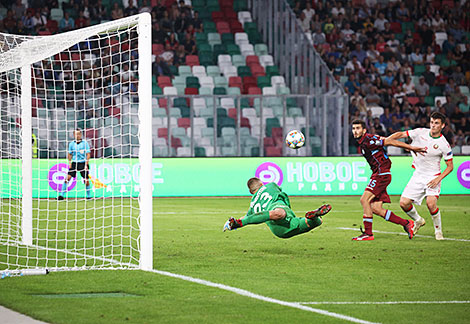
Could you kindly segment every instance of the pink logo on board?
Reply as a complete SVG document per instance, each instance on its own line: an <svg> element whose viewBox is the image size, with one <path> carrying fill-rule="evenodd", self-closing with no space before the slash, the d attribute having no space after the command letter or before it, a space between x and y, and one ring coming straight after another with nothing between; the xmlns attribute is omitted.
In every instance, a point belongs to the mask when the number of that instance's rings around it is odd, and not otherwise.
<svg viewBox="0 0 470 324"><path fill-rule="evenodd" d="M62 191L62 184L64 183L68 173L69 168L68 164L64 163L59 163L51 167L48 173L48 181L49 185L53 190L58 192ZM73 189L76 185L76 178L72 178L68 185L67 191L69 191Z"/></svg>
<svg viewBox="0 0 470 324"><path fill-rule="evenodd" d="M257 177L265 184L267 183L274 182L278 185L280 186L282 184L283 180L283 173L281 169L277 164L270 162L265 162L261 164L260 164L256 170L255 175Z"/></svg>
<svg viewBox="0 0 470 324"><path fill-rule="evenodd" d="M457 171L457 178L461 185L468 189L470 189L470 161L464 161L459 167Z"/></svg>

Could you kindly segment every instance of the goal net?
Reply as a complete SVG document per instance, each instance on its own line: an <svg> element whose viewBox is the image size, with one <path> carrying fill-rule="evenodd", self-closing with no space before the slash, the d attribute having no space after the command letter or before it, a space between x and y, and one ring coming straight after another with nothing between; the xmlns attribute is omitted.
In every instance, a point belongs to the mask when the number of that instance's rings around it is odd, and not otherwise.
<svg viewBox="0 0 470 324"><path fill-rule="evenodd" d="M42 268L55 269L152 268L152 202L151 85L151 21L149 13L134 16L56 35L38 37L0 34L0 189L0 270ZM84 142L88 143L90 156L87 173L79 171L66 183L66 177L73 174L69 158L78 161L89 152ZM78 129L82 137L82 143L76 139Z"/></svg>

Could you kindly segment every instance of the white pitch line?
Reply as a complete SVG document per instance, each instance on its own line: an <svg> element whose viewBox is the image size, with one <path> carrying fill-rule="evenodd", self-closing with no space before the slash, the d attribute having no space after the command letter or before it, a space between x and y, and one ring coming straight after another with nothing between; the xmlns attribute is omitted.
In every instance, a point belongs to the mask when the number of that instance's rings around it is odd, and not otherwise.
<svg viewBox="0 0 470 324"><path fill-rule="evenodd" d="M375 233L388 234L400 235L404 235L408 236L408 234L407 233L395 232L390 232L384 231L374 230ZM470 242L470 240L468 239L464 239L448 238L444 238L444 240L453 241ZM340 227L336 227L336 229L347 230L352 230L357 231L358 229L359 228ZM435 238L434 236L426 235L422 235L416 234L415 237L430 238L434 239Z"/></svg>
<svg viewBox="0 0 470 324"><path fill-rule="evenodd" d="M320 314L331 317L355 323L371 324L371 322L353 317L306 306L296 303L284 301L256 294L249 291L205 280L177 274L165 271L162 271L153 269L149 271L154 273L187 281L232 292L239 295L255 299L280 305L295 308L302 310Z"/></svg>
<svg viewBox="0 0 470 324"><path fill-rule="evenodd" d="M453 300L455 301L399 301L377 302L298 302L298 304L311 305L328 305L332 304L337 305L383 305L406 304L466 304L470 303L470 301L459 301Z"/></svg>

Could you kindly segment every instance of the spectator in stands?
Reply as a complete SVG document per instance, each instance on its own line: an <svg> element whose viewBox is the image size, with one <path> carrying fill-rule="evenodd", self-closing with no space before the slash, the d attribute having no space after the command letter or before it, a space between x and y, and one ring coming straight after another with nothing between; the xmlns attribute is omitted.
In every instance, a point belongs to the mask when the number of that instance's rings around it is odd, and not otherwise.
<svg viewBox="0 0 470 324"><path fill-rule="evenodd" d="M430 89L429 85L425 82L425 80L423 76L422 75L419 79L419 83L415 87L416 94L419 96L424 96L422 97L429 96L429 89Z"/></svg>
<svg viewBox="0 0 470 324"><path fill-rule="evenodd" d="M79 13L79 17L75 20L75 24L76 28L80 28L87 27L89 24L89 20L84 16L84 12L81 10Z"/></svg>
<svg viewBox="0 0 470 324"><path fill-rule="evenodd" d="M307 1L305 9L302 11L305 15L309 22L311 21L313 16L315 15L315 11L312 7L310 2L308 1Z"/></svg>
<svg viewBox="0 0 470 324"><path fill-rule="evenodd" d="M318 46L326 43L326 38L324 33L322 33L321 29L317 29L313 35L312 36L312 41L314 45L314 46Z"/></svg>
<svg viewBox="0 0 470 324"><path fill-rule="evenodd" d="M460 86L460 85L464 85L465 81L465 76L462 72L462 70L461 66L456 66L454 69L454 71L451 76L452 79L455 80L455 83Z"/></svg>
<svg viewBox="0 0 470 324"><path fill-rule="evenodd" d="M34 31L33 18L33 13L31 9L27 9L29 10L26 10L25 14L22 18L22 20L24 27L28 33L32 33ZM6 27L8 31L8 27L6 25ZM4 23L5 25L5 22Z"/></svg>
<svg viewBox="0 0 470 324"><path fill-rule="evenodd" d="M468 114L470 110L470 106L468 101L468 97L463 95L462 100L459 104L459 107L460 109L463 113ZM470 117L470 114L469 115Z"/></svg>
<svg viewBox="0 0 470 324"><path fill-rule="evenodd" d="M451 100L455 105L457 105L461 102L463 101L463 97L467 97L461 93L460 87L456 86L454 92L453 92L450 94Z"/></svg>
<svg viewBox="0 0 470 324"><path fill-rule="evenodd" d="M195 11L192 18L190 20L190 24L192 24L193 25L195 30L199 32L200 31L202 30L203 23L201 19L199 17L199 12L197 11Z"/></svg>
<svg viewBox="0 0 470 324"><path fill-rule="evenodd" d="M368 107L379 106L381 99L379 95L377 93L377 89L376 87L372 87L370 90L369 94L366 95L365 100L368 106Z"/></svg>
<svg viewBox="0 0 470 324"><path fill-rule="evenodd" d="M370 90L373 86L370 80L370 77L368 76L366 76L364 81L361 85L361 92L363 96L367 95L370 91Z"/></svg>
<svg viewBox="0 0 470 324"><path fill-rule="evenodd" d="M385 18L385 15L381 12L380 12L377 18L374 22L374 28L379 32L381 32L385 30L385 23L389 21Z"/></svg>
<svg viewBox="0 0 470 324"><path fill-rule="evenodd" d="M442 106L445 110L445 114L446 116L450 116L454 110L456 105L452 102L451 97L448 93L445 97L446 97L446 101Z"/></svg>
<svg viewBox="0 0 470 324"><path fill-rule="evenodd" d="M32 18L32 23L36 32L43 31L47 30L46 29L47 21L47 16L41 14L41 11L37 10Z"/></svg>
<svg viewBox="0 0 470 324"><path fill-rule="evenodd" d="M75 24L74 20L70 17L68 12L66 11L64 14L63 18L60 20L59 25L59 30L62 32L69 31L75 28Z"/></svg>
<svg viewBox="0 0 470 324"><path fill-rule="evenodd" d="M350 58L353 58L351 57L356 56L358 60L361 64L363 63L365 58L367 57L367 53L363 50L361 44L359 44L359 43L355 45L355 49L350 53Z"/></svg>
<svg viewBox="0 0 470 324"><path fill-rule="evenodd" d="M453 78L449 78L448 81L449 82L445 84L444 90L444 94L449 95L450 95L455 92L456 88L455 82L454 82Z"/></svg>
<svg viewBox="0 0 470 324"><path fill-rule="evenodd" d="M158 76L164 76L164 75L168 76L172 76L171 73L171 71L168 65L164 60L162 57L158 56L157 55L156 60L152 65L152 72L158 79Z"/></svg>
<svg viewBox="0 0 470 324"><path fill-rule="evenodd" d="M387 63L384 62L384 58L381 54L379 57L379 59L374 65L380 75L384 75L387 68Z"/></svg>
<svg viewBox="0 0 470 324"><path fill-rule="evenodd" d="M102 0L97 0L97 1L95 5L91 7L91 19L97 21L101 23L102 20L106 20L108 19L107 8L102 4Z"/></svg>
<svg viewBox="0 0 470 324"><path fill-rule="evenodd" d="M114 2L112 8L111 12L111 16L112 20L114 20L119 19L124 17L124 14L122 9L117 2Z"/></svg>
<svg viewBox="0 0 470 324"><path fill-rule="evenodd" d="M12 12L13 10L13 17L18 20L19 19L25 14L26 8L24 4L23 5L22 0L16 0L14 4L11 7ZM8 11L7 13L7 18L8 16Z"/></svg>
<svg viewBox="0 0 470 324"><path fill-rule="evenodd" d="M310 20L307 19L305 13L303 12L301 12L300 17L300 24L301 30L305 33L309 31L310 29Z"/></svg>
<svg viewBox="0 0 470 324"><path fill-rule="evenodd" d="M129 16L135 15L139 13L139 9L134 6L134 4L133 0L128 0L128 5L124 10L124 16L128 17Z"/></svg>
<svg viewBox="0 0 470 324"><path fill-rule="evenodd" d="M447 55L442 60L440 64L440 66L447 74L451 73L454 67L457 66L457 63L454 58L454 54L452 52L448 52Z"/></svg>
<svg viewBox="0 0 470 324"><path fill-rule="evenodd" d="M332 17L336 17L340 14L345 15L346 13L345 9L342 5L341 1L337 1L336 3L335 1L335 5L331 10L331 14L334 16Z"/></svg>
<svg viewBox="0 0 470 324"><path fill-rule="evenodd" d="M414 96L415 94L415 86L410 76L408 76L407 75L405 84L403 84L403 89L406 95L409 96Z"/></svg>
<svg viewBox="0 0 470 324"><path fill-rule="evenodd" d="M420 53L421 51L419 46L415 46L414 50L413 51L410 56L410 60L412 64L416 65L420 65L423 64L424 60L423 59L423 55Z"/></svg>
<svg viewBox="0 0 470 324"><path fill-rule="evenodd" d="M349 94L355 94L353 93L357 90L360 91L360 83L356 80L355 75L353 73L349 75L349 79L348 80L345 84L346 89L347 89Z"/></svg>
<svg viewBox="0 0 470 324"><path fill-rule="evenodd" d="M346 70L347 74L361 73L362 71L362 66L358 59L357 60L357 56L352 56L351 60L348 61L346 65Z"/></svg>
<svg viewBox="0 0 470 324"><path fill-rule="evenodd" d="M394 76L391 70L388 69L385 76L384 76L383 80L385 85L389 87L391 87L394 80Z"/></svg>
<svg viewBox="0 0 470 324"><path fill-rule="evenodd" d="M178 48L179 44L177 37L175 33L171 33L166 37L165 41L165 45L166 49L168 44L169 46L169 48L173 51L174 51Z"/></svg>
<svg viewBox="0 0 470 324"><path fill-rule="evenodd" d="M142 4L139 9L139 13L151 13L152 9L151 5L149 4L149 0L143 0L142 3Z"/></svg>
<svg viewBox="0 0 470 324"><path fill-rule="evenodd" d="M187 55L195 55L197 50L196 49L196 44L193 35L189 33L186 33L185 36L184 40L180 43L183 45Z"/></svg>
<svg viewBox="0 0 470 324"><path fill-rule="evenodd" d="M165 32L160 29L160 25L158 21L157 21L153 23L152 34L152 43L157 44L162 44L162 46L165 42L167 35Z"/></svg>
<svg viewBox="0 0 470 324"><path fill-rule="evenodd" d="M387 64L387 70L391 70L394 75L400 70L401 66L400 62L396 60L395 56L392 56L388 63Z"/></svg>
<svg viewBox="0 0 470 324"><path fill-rule="evenodd" d="M172 25L172 21L170 20L169 15L167 10L163 11L163 16L160 21L160 26L163 31L167 33L171 32L173 27Z"/></svg>
<svg viewBox="0 0 470 324"><path fill-rule="evenodd" d="M426 64L425 67L425 72L423 72L422 76L427 84L430 86L434 86L436 78L434 73L430 71L430 64Z"/></svg>
<svg viewBox="0 0 470 324"><path fill-rule="evenodd" d="M435 85L444 86L447 84L448 80L448 78L446 74L445 73L443 68L440 68L439 70L439 74L436 76Z"/></svg>
<svg viewBox="0 0 470 324"><path fill-rule="evenodd" d="M372 127L374 127L376 131L375 134L379 135L380 136L384 136L388 135L386 132L385 126L381 123L379 117L374 117L373 120Z"/></svg>
<svg viewBox="0 0 470 324"><path fill-rule="evenodd" d="M401 2L399 8L397 8L396 13L396 17L398 21L402 22L406 22L410 21L410 17L411 18L409 10L405 6L405 2Z"/></svg>
<svg viewBox="0 0 470 324"><path fill-rule="evenodd" d="M350 24L348 23L346 23L344 27L341 31L342 36L343 40L347 43L351 41L353 36L354 34L355 36L355 32L350 28Z"/></svg>

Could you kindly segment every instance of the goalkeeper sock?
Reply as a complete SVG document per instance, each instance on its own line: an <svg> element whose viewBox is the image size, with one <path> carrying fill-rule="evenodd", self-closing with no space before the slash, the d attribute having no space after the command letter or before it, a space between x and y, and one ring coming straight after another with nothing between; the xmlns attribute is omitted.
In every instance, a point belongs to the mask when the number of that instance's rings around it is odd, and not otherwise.
<svg viewBox="0 0 470 324"><path fill-rule="evenodd" d="M89 183L86 187L86 194L87 198L91 198L91 186Z"/></svg>
<svg viewBox="0 0 470 324"><path fill-rule="evenodd" d="M244 226L250 224L256 224L263 223L269 220L269 211L266 211L257 213L254 214L248 215L241 219L243 227Z"/></svg>
<svg viewBox="0 0 470 324"><path fill-rule="evenodd" d="M421 217L418 213L414 205L411 205L411 208L407 211L405 211L407 215L415 221L419 220Z"/></svg>
<svg viewBox="0 0 470 324"><path fill-rule="evenodd" d="M406 220L396 215L392 212L389 210L386 211L385 220L386 220L396 224L400 224L400 225L404 226L408 224L408 220Z"/></svg>
<svg viewBox="0 0 470 324"><path fill-rule="evenodd" d="M62 186L61 190L62 189L60 193L61 196L64 197L67 190L68 184L69 183L65 181L62 185Z"/></svg>
<svg viewBox="0 0 470 324"><path fill-rule="evenodd" d="M306 221L308 226L313 229L314 228L320 226L322 223L322 219L319 217L314 217L310 219L306 218L305 219Z"/></svg>
<svg viewBox="0 0 470 324"><path fill-rule="evenodd" d="M440 232L442 231L441 224L441 216L439 208L437 208L436 211L432 212L431 215L433 221L434 227L435 232Z"/></svg>

